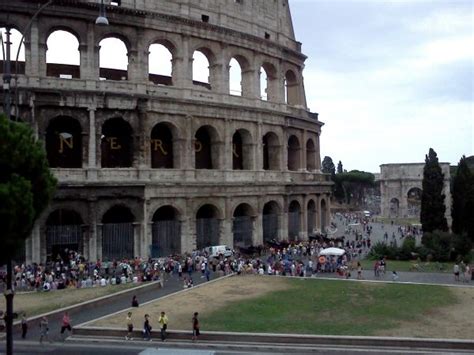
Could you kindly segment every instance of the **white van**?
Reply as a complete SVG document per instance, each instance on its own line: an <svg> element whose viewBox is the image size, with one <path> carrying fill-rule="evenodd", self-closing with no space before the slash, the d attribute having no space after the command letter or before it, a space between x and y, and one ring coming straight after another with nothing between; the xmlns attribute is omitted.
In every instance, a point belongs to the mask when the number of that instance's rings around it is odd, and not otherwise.
<svg viewBox="0 0 474 355"><path fill-rule="evenodd" d="M211 257L219 258L221 255L225 257L229 257L233 255L233 251L232 249L225 245L219 245L217 246L212 246L205 248L205 250L208 254L210 258Z"/></svg>

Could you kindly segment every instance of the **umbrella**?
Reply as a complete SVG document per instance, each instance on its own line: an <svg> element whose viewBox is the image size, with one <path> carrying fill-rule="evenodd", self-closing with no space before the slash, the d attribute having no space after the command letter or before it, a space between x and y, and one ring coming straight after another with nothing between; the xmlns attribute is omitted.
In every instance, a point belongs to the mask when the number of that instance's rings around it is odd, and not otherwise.
<svg viewBox="0 0 474 355"><path fill-rule="evenodd" d="M345 252L345 250L339 248L331 247L329 248L327 248L320 251L319 255L332 255L339 256L344 254Z"/></svg>

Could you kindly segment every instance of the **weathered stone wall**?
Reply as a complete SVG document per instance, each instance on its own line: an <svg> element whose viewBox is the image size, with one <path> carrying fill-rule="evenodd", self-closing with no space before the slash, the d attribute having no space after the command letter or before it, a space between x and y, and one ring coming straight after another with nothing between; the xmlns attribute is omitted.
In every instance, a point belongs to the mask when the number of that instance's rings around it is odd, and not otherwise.
<svg viewBox="0 0 474 355"><path fill-rule="evenodd" d="M307 110L302 75L305 57L294 37L287 1L159 1L121 0L119 6L107 6L108 27L98 27L93 24L98 11L97 1L62 0L45 9L25 34L26 60L15 81L14 116L32 125L50 154L58 155L59 164L54 171L60 182L54 201L38 222L26 246L26 261L44 261L47 257L51 226L47 219L56 211L73 211L81 221L81 252L90 260L102 259L106 214L115 207L128 209L132 216L133 256L148 257L152 246L156 212L163 207L174 213L173 217L161 216L179 223L179 244L175 252L189 252L199 246L197 220L203 206L216 210L210 218L218 221L218 242L232 246L235 242L237 220L241 220L254 245L263 243L265 233L279 239L297 238L301 239L329 224L330 181L320 170L320 137L322 124L317 115ZM59 29L73 33L79 41L80 66L69 66L46 63L47 39L52 32ZM100 79L106 69L99 67L100 40L111 36L122 39L127 46L128 66L127 71L109 70L106 81ZM125 166L104 167L105 156L122 145L114 141L107 141L106 127L113 119L123 123L130 145L131 162ZM164 85L157 85L148 72L148 51L151 43L162 43L172 52L173 72ZM9 26L23 30L37 7L34 1L10 2L1 0L0 27ZM173 156L171 168L153 167L152 157L157 148L151 140L155 127L167 127L170 133ZM192 60L195 49L201 49L210 61L210 84L195 83L192 77ZM203 127L209 135L212 169L197 168L196 133ZM229 60L237 57L242 67L242 96L229 95ZM70 168L55 149L69 149L79 149L78 166ZM242 137L242 169L233 164L236 132ZM267 100L260 98L260 70L263 66L268 75ZM54 145L62 131L68 133L60 138L61 147ZM58 76L66 72L73 74L70 80ZM296 202L300 210L288 211ZM202 16L209 16L208 24Z"/></svg>

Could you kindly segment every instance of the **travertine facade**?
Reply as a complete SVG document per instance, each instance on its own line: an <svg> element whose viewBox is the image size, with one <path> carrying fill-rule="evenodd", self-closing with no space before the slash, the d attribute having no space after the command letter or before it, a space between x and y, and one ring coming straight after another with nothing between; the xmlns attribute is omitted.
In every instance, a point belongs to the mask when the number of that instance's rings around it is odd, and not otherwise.
<svg viewBox="0 0 474 355"><path fill-rule="evenodd" d="M379 180L381 191L381 213L383 217L419 218L421 203L422 186L424 163L406 163L402 164L385 164L381 165L381 172ZM450 163L440 163L441 168L444 175L444 186L443 193L445 194L446 216L449 225L451 225L451 204L450 181Z"/></svg>
<svg viewBox="0 0 474 355"><path fill-rule="evenodd" d="M320 138L322 123L307 109L302 74L305 58L294 36L288 2L284 0L200 0L136 0L106 1L109 26L99 27L93 24L100 8L97 1L59 0L42 12L25 33L25 62L17 63L18 74L13 113L16 118L32 124L45 144L50 162L60 182L54 201L38 222L32 236L26 243L26 261L43 261L68 248L78 250L91 260L139 256L145 257L189 251L211 244L223 244L241 246L258 245L269 239L306 239L309 233L326 228L329 222L330 182L320 171ZM47 39L56 29L72 33L79 42L80 66L46 63ZM0 27L12 26L22 32L38 7L35 1L0 1ZM121 39L127 48L128 70L100 68L100 40L110 37ZM169 77L148 73L149 49L152 44L162 44L172 54L172 73ZM193 55L197 51L205 55L209 63L209 79L206 83L193 80ZM229 62L234 57L241 67L241 95L235 96L229 92ZM260 76L264 71L267 78L265 94L260 90Z"/></svg>

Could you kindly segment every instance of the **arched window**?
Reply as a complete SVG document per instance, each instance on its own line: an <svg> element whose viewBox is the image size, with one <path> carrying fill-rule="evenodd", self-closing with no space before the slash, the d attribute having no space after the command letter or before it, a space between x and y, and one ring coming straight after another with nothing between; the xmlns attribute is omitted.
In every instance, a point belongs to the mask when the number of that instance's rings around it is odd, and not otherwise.
<svg viewBox="0 0 474 355"><path fill-rule="evenodd" d="M251 206L245 203L239 205L235 210L233 214L233 227L234 247L247 248L253 245L253 211Z"/></svg>
<svg viewBox="0 0 474 355"><path fill-rule="evenodd" d="M253 158L252 160L253 152L252 139L250 134L247 130L243 129L238 129L234 134L232 140L232 152L233 170L252 170L253 166Z"/></svg>
<svg viewBox="0 0 474 355"><path fill-rule="evenodd" d="M229 63L229 91L230 95L241 96L242 96L242 70L241 66L238 61L234 58L232 58Z"/></svg>
<svg viewBox="0 0 474 355"><path fill-rule="evenodd" d="M298 90L298 83L297 78L295 74L292 70L288 70L285 75L285 91L286 103L289 105L298 105L299 103Z"/></svg>
<svg viewBox="0 0 474 355"><path fill-rule="evenodd" d="M55 261L63 260L65 262L69 262L69 257L71 252L83 253L83 247L84 245L82 229L83 221L80 215L75 211L67 209L58 209L50 214L46 222L46 251L47 259Z"/></svg>
<svg viewBox="0 0 474 355"><path fill-rule="evenodd" d="M301 217L300 219L301 212L301 208L299 202L295 200L290 203L288 211L288 240L290 241L294 241L298 240L300 231L301 231Z"/></svg>
<svg viewBox="0 0 474 355"><path fill-rule="evenodd" d="M173 206L163 206L154 213L152 229L152 252L151 250L152 257L161 257L180 254L181 252L181 225L178 216L178 212Z"/></svg>
<svg viewBox="0 0 474 355"><path fill-rule="evenodd" d="M268 101L268 76L264 67L261 67L260 70L260 96L261 100L266 101Z"/></svg>
<svg viewBox="0 0 474 355"><path fill-rule="evenodd" d="M312 139L309 139L306 144L306 169L309 171L314 171L316 168L316 151L314 143Z"/></svg>
<svg viewBox="0 0 474 355"><path fill-rule="evenodd" d="M109 37L104 39L99 43L100 51L99 55L100 75L101 80L128 80L128 51L124 42L116 37Z"/></svg>
<svg viewBox="0 0 474 355"><path fill-rule="evenodd" d="M102 219L102 259L107 261L117 260L121 260L125 258L130 259L134 257L134 229L133 225L135 218L129 207L119 206L114 206L105 213Z"/></svg>
<svg viewBox="0 0 474 355"><path fill-rule="evenodd" d="M206 56L202 50L196 50L193 54L193 64L192 68L193 72L193 84L199 86L204 87L211 90L210 79L210 71L209 67L210 65L209 61L208 56Z"/></svg>
<svg viewBox="0 0 474 355"><path fill-rule="evenodd" d="M172 76L173 56L169 48L162 44L155 43L149 46L149 56L148 60L149 70L149 80L155 84L160 85L172 85Z"/></svg>
<svg viewBox="0 0 474 355"><path fill-rule="evenodd" d="M278 136L272 132L268 132L263 138L263 170L280 170L280 145L278 140Z"/></svg>
<svg viewBox="0 0 474 355"><path fill-rule="evenodd" d="M266 243L278 240L279 236L279 219L280 209L278 205L275 201L270 201L264 205L262 216L263 242Z"/></svg>
<svg viewBox="0 0 474 355"><path fill-rule="evenodd" d="M110 168L131 167L133 163L133 134L132 129L128 123L121 118L114 118L106 121L102 127L101 146L101 166L104 168Z"/></svg>
<svg viewBox="0 0 474 355"><path fill-rule="evenodd" d="M10 41L11 45L10 49L11 73L25 74L25 50L24 41L19 47L20 43L22 36L21 32L11 27L10 32ZM2 38L3 49L0 53L0 73L3 73L4 67L4 55L6 55L7 29L4 27L0 27L0 34ZM19 53L18 61L18 68L15 66L17 65L16 60L17 55ZM18 53L19 48L21 49Z"/></svg>
<svg viewBox="0 0 474 355"><path fill-rule="evenodd" d="M58 77L66 79L80 78L80 60L79 41L72 33L62 30L58 30L53 32L48 36L47 43L46 61L47 65L47 76Z"/></svg>
<svg viewBox="0 0 474 355"><path fill-rule="evenodd" d="M288 143L288 170L292 171L296 171L301 168L300 167L300 144L298 138L293 135L289 138Z"/></svg>
<svg viewBox="0 0 474 355"><path fill-rule="evenodd" d="M168 126L168 125L164 123L160 123L155 126L152 131L150 144L152 163L152 168L170 169L174 168L173 138L172 132Z"/></svg>
<svg viewBox="0 0 474 355"><path fill-rule="evenodd" d="M57 117L49 123L46 133L46 148L49 165L53 168L82 168L82 131L80 123L75 119L68 117Z"/></svg>
<svg viewBox="0 0 474 355"><path fill-rule="evenodd" d="M195 135L195 140L194 144L195 152L195 169L219 169L219 158L220 154L219 149L219 145L217 141L217 131L213 127L209 126L201 126L197 131Z"/></svg>
<svg viewBox="0 0 474 355"><path fill-rule="evenodd" d="M210 204L206 204L199 209L196 214L196 247L199 251L206 247L215 245L219 245L220 237L220 226L219 213L216 207Z"/></svg>

